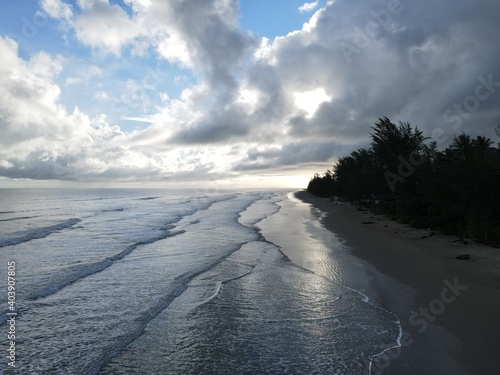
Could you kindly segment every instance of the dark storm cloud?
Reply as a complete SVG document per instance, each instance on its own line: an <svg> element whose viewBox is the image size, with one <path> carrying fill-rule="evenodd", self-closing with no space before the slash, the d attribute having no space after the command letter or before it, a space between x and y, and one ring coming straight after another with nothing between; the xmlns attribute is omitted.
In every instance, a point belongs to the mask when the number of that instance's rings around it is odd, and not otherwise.
<svg viewBox="0 0 500 375"><path fill-rule="evenodd" d="M219 144L227 142L233 139L241 138L247 135L250 129L247 123L244 122L245 115L236 111L222 111L224 112L214 114L191 126L187 126L174 135L168 142L176 144Z"/></svg>
<svg viewBox="0 0 500 375"><path fill-rule="evenodd" d="M214 0L182 0L170 2L167 6L163 1L158 1L152 6L159 16L168 12L167 18L175 22L174 26L181 34L188 47L191 59L195 62L196 66L207 78L213 88L227 95L236 88L237 84L234 73L249 49L256 46L257 40L245 32L239 29L236 21L238 16L238 5L236 1L228 2L223 6Z"/></svg>
<svg viewBox="0 0 500 375"><path fill-rule="evenodd" d="M9 169L0 165L0 175L6 177L15 179L26 178L37 180L73 180L76 178L74 169L70 166L77 160L74 156L66 155L55 157L49 157L43 152L31 152L26 158L21 160L17 159L13 159L9 160L10 165Z"/></svg>
<svg viewBox="0 0 500 375"><path fill-rule="evenodd" d="M301 142L297 143L289 143L280 148L277 147L264 150L251 149L247 152L247 156L246 160L234 167L233 171L242 171L259 170L294 165L304 163L323 162L329 159L341 156L351 147L343 146L334 142L325 142L321 143L315 142Z"/></svg>
<svg viewBox="0 0 500 375"><path fill-rule="evenodd" d="M283 85L297 89L321 86L333 97L330 103L324 103L311 120L299 114L288 120L291 134L300 137L335 137L349 139L366 137L368 128L378 117L386 115L394 119L416 123L430 134L438 127L449 128L453 125L445 113L456 104L462 106L469 101L465 114L454 110L453 115L461 117L460 129L464 131L481 131L486 134L498 118L498 113L494 110L500 102L497 86L488 98L477 103L472 98L478 84L491 73L495 82L500 81L500 49L495 48L492 41L500 39L500 28L495 26L500 15L500 3L491 0L481 3L481 7L470 1L448 1L436 3L429 1L389 1L357 2L337 0L318 15L315 25L309 33L300 33L281 40L276 52L278 62L275 69Z"/></svg>

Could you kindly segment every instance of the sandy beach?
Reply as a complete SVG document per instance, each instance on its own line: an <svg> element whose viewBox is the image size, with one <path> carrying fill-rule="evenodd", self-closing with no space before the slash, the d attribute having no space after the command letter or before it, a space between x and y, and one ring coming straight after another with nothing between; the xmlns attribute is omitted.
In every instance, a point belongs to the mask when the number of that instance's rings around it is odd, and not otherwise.
<svg viewBox="0 0 500 375"><path fill-rule="evenodd" d="M328 214L323 220L324 226L339 236L354 255L364 261L369 269L382 306L398 315L403 326L402 349L389 351L372 367L372 374L467 374L500 375L498 356L500 349L500 249L483 246L469 242L465 244L454 237L423 229L412 228L368 211L359 211L353 204L336 205L327 199L315 197L304 191L295 193L296 197ZM455 257L468 253L471 259L461 260Z"/></svg>

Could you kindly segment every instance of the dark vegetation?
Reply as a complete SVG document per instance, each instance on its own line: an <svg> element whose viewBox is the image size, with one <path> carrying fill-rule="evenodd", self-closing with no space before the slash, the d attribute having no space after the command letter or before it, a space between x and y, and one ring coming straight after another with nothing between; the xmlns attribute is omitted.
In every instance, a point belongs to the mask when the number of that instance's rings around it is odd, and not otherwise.
<svg viewBox="0 0 500 375"><path fill-rule="evenodd" d="M452 234L487 244L499 245L500 241L500 143L496 148L490 139L480 136L475 137L465 134L455 136L449 147L442 151L437 150L436 142L424 137L421 131L407 123L392 124L388 118L381 118L372 128L370 148L363 148L339 159L332 169L321 175L317 174L310 180L308 191L315 195L326 197L338 196L350 201L366 204L396 220L416 227L438 229L447 234Z"/></svg>

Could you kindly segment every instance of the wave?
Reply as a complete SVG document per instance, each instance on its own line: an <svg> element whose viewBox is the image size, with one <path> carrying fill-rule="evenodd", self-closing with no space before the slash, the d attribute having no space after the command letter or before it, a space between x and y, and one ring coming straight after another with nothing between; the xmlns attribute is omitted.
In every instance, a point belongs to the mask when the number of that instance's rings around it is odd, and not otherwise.
<svg viewBox="0 0 500 375"><path fill-rule="evenodd" d="M229 250L226 254L222 255L211 263L200 268L179 275L175 278L171 287L171 292L165 295L143 315L140 324L137 329L127 335L125 340L119 344L106 356L101 363L96 364L94 368L90 370L90 373L97 373L111 361L115 357L121 353L127 346L138 338L143 334L146 327L153 319L169 307L173 301L184 293L188 288L191 282L197 277L213 269L229 258L233 254L249 243L249 241L242 241ZM201 304L206 303L217 296L225 283L239 279L246 276L252 272L254 267L250 266L251 270L235 277L224 280L218 283L212 295L207 300L201 301ZM200 211L208 209L216 203L233 199L238 195L230 195L218 200L209 202L207 206L199 209ZM255 201L233 216L238 222L237 218L241 216L241 212L245 211ZM200 220L189 221L189 224L199 224ZM242 226L248 228L246 225L239 223ZM258 239L257 235L253 240Z"/></svg>
<svg viewBox="0 0 500 375"><path fill-rule="evenodd" d="M128 246L121 252L97 262L88 264L78 265L66 268L59 276L60 280L50 287L37 290L36 289L27 296L26 300L35 300L46 297L71 284L84 278L102 271L110 266L115 262L122 259L133 251L139 246L149 244L184 233L186 231L181 231L169 232L148 241L141 241Z"/></svg>
<svg viewBox="0 0 500 375"><path fill-rule="evenodd" d="M244 211L240 212L240 216L238 220L239 223L247 227L252 229L255 224L266 218L279 212L280 207L275 200L277 198L273 196L269 196L267 197L262 197L256 200L253 204L248 207Z"/></svg>
<svg viewBox="0 0 500 375"><path fill-rule="evenodd" d="M40 216L25 216L23 217L17 217L6 219L0 219L0 222L4 222L20 220L30 219L35 218Z"/></svg>
<svg viewBox="0 0 500 375"><path fill-rule="evenodd" d="M184 233L185 230L169 231L153 239L142 241L129 245L121 252L97 262L85 264L80 264L68 267L54 275L50 276L50 281L51 285L48 286L42 282L37 286L32 287L30 293L26 294L23 300L32 302L49 296L72 284L92 275L99 273L111 266L115 262L120 260L134 251L138 246L150 244L171 237ZM7 319L6 313L7 309L0 314L4 317L0 319L0 325L3 325Z"/></svg>
<svg viewBox="0 0 500 375"><path fill-rule="evenodd" d="M188 289L190 282L198 276L214 268L225 260L231 255L242 248L247 242L245 241L232 249L226 254L214 262L201 269L185 273L180 275L175 278L170 292L158 300L158 303L151 307L147 313L143 315L140 323L134 331L129 333L123 341L115 346L114 350L105 357L101 363L96 363L93 369L89 369L89 373L98 374L112 359L120 354L127 346L138 338L143 334L146 327L153 319L169 307L173 301L184 293ZM214 297L218 294L224 282L221 282L213 296ZM248 274L237 277L240 278Z"/></svg>
<svg viewBox="0 0 500 375"><path fill-rule="evenodd" d="M43 299L52 295L71 285L91 276L102 272L131 253L141 245L146 245L185 233L185 229L175 227L182 219L197 212L207 210L216 203L233 199L235 195L218 197L212 200L199 202L178 216L171 218L172 221L163 224L163 226L158 227L162 232L155 236L143 239L127 246L120 252L96 262L84 264L76 264L57 271L54 275L47 277L46 282L40 282L30 288L30 292L22 296L22 304L18 310L24 312L43 303ZM71 227L82 221L74 218L58 224L26 231L13 233L10 238L0 241L0 247L18 244L33 239L46 237L55 231ZM194 274L181 275L174 281L174 291L163 298L160 303L152 308L145 318L145 322L149 322L164 309L178 296L183 293L191 279L207 270L205 269ZM7 320L7 310L0 311L0 326L5 324ZM134 339L139 336L146 324L138 332L120 348L119 352ZM116 353L110 356L114 357Z"/></svg>
<svg viewBox="0 0 500 375"><path fill-rule="evenodd" d="M50 284L42 283L32 288L32 291L23 298L24 301L36 301L49 296L74 283L105 270L115 262L122 259L131 253L138 247L142 245L146 245L185 233L185 229L177 229L175 224L181 221L185 217L190 216L199 211L207 210L216 203L232 199L236 196L223 196L207 202L201 202L197 208L193 205L192 209L176 217L170 222L158 228L163 231L161 234L150 238L143 239L128 246L118 253L96 262L87 264L80 264L68 267L66 269L58 271L58 274L50 278ZM18 244L36 238L42 238L47 236L52 232L73 226L80 222L80 219L70 219L65 222L51 226L27 231L12 233L18 237L0 241L0 247ZM0 325L3 325L7 319L5 314L7 311L1 312ZM30 236L26 232L33 232L32 235L39 233L40 237ZM179 295L188 286L184 286L184 289L179 289ZM45 232L41 231L45 228ZM45 233L44 237L41 233Z"/></svg>
<svg viewBox="0 0 500 375"><path fill-rule="evenodd" d="M3 239L0 239L0 248L3 247L17 245L24 242L31 241L31 240L44 238L55 232L69 228L70 228L82 221L78 218L71 218L69 219L57 224L49 226L30 229L16 232L5 235Z"/></svg>

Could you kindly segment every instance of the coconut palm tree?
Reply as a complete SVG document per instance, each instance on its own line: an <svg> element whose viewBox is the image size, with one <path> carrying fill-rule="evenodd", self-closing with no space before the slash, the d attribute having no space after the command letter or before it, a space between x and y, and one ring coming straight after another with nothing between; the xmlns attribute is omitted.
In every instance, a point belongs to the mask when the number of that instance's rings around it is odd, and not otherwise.
<svg viewBox="0 0 500 375"><path fill-rule="evenodd" d="M453 140L449 147L450 152L451 151L452 155L459 159L464 160L469 159L472 153L473 147L473 141L470 135L463 133L458 136L454 136Z"/></svg>
<svg viewBox="0 0 500 375"><path fill-rule="evenodd" d="M478 136L473 140L472 141L472 145L474 149L474 153L477 158L480 159L485 157L490 149L492 149L492 145L495 143L492 140L483 136Z"/></svg>
<svg viewBox="0 0 500 375"><path fill-rule="evenodd" d="M416 126L414 130L409 123L400 122L398 127L386 117L381 117L372 129L375 131L370 135L372 139L372 149L375 157L380 166L384 169L396 169L401 157L408 159L411 154L421 154L424 149L424 141L428 138L423 136L423 133Z"/></svg>

